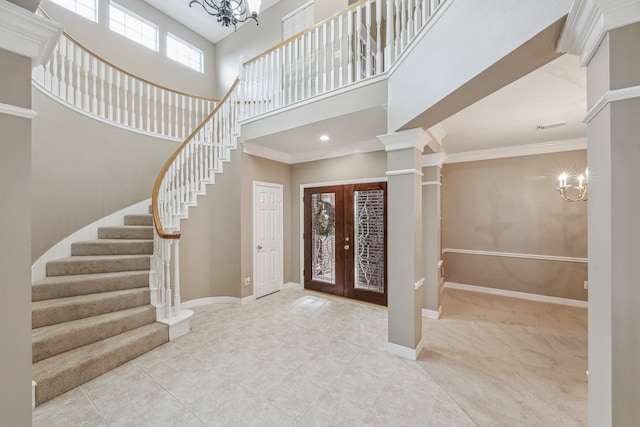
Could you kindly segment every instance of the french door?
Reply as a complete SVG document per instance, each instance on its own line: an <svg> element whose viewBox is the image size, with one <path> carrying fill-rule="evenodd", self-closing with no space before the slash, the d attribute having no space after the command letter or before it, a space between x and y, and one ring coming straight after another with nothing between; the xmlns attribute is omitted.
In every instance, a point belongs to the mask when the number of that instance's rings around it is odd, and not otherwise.
<svg viewBox="0 0 640 427"><path fill-rule="evenodd" d="M304 191L304 285L306 289L311 289L383 305L387 305L386 236L386 182L308 188Z"/></svg>

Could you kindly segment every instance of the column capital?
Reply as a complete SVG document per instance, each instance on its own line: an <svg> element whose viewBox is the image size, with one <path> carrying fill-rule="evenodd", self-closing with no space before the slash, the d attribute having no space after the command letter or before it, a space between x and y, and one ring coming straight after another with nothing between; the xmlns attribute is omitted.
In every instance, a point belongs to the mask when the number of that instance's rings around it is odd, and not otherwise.
<svg viewBox="0 0 640 427"><path fill-rule="evenodd" d="M5 0L0 0L0 48L32 59L32 65L35 66L44 63L50 56L62 33L63 27L57 23L46 19Z"/></svg>
<svg viewBox="0 0 640 427"><path fill-rule="evenodd" d="M608 31L635 23L640 21L640 0L575 0L571 8L565 26L557 47L558 51L581 56L581 66L586 66L594 55Z"/></svg>
<svg viewBox="0 0 640 427"><path fill-rule="evenodd" d="M430 167L437 166L441 168L447 160L447 155L443 151L439 153L423 154L421 160L421 167Z"/></svg>
<svg viewBox="0 0 640 427"><path fill-rule="evenodd" d="M377 138L383 143L387 152L414 148L421 152L425 149L423 148L432 140L422 128L415 128L397 132L378 136Z"/></svg>

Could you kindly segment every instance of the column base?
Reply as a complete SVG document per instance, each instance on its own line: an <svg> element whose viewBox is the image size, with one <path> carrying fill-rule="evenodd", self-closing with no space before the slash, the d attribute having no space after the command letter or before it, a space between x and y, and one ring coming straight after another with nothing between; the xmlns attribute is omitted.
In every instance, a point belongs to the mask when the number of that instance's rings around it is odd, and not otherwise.
<svg viewBox="0 0 640 427"><path fill-rule="evenodd" d="M418 344L415 349L388 342L387 347L387 351L390 353L408 360L416 361L418 358L424 346L422 339Z"/></svg>

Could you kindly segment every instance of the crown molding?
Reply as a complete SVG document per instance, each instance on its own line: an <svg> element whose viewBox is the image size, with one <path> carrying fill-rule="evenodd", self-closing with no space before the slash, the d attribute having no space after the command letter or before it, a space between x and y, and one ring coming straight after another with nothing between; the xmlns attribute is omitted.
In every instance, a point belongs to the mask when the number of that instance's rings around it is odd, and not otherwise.
<svg viewBox="0 0 640 427"><path fill-rule="evenodd" d="M289 154L262 146L261 145L247 142L243 142L242 145L243 153L260 157L279 162L287 164L292 164L292 156Z"/></svg>
<svg viewBox="0 0 640 427"><path fill-rule="evenodd" d="M446 163L455 163L495 159L552 153L587 149L587 138L577 138L573 139L523 145L497 148L457 153L448 153Z"/></svg>
<svg viewBox="0 0 640 427"><path fill-rule="evenodd" d="M570 11L562 34L557 47L558 51L581 56L581 66L587 66L607 33L611 30L635 23L640 21L640 0L575 0Z"/></svg>
<svg viewBox="0 0 640 427"><path fill-rule="evenodd" d="M421 128L415 128L397 132L378 136L377 138L384 144L385 151L389 152L407 149L414 148L422 152L425 146L431 141L431 137Z"/></svg>
<svg viewBox="0 0 640 427"><path fill-rule="evenodd" d="M262 146L259 144L248 142L243 142L243 152L247 154L253 155L265 158L287 164L294 164L328 159L362 153L381 151L383 147L379 140L371 140L359 143L332 147L328 147L324 149L294 154L290 154Z"/></svg>

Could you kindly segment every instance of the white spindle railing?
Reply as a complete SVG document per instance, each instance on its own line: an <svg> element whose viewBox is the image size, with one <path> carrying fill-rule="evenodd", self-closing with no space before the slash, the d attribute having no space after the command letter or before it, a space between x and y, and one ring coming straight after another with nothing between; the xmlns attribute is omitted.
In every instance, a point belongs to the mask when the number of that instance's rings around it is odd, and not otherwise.
<svg viewBox="0 0 640 427"><path fill-rule="evenodd" d="M98 57L64 33L49 60L50 61L33 69L33 82L45 92L72 106L92 116L144 132L180 140L184 140L195 124L200 123L215 106L217 101L213 99L191 95L160 86L138 77Z"/></svg>
<svg viewBox="0 0 640 427"><path fill-rule="evenodd" d="M244 64L243 92L247 107L243 119L253 117L387 72L406 49L409 44L445 0L386 0L386 8L384 0L361 0L342 12L308 29Z"/></svg>
<svg viewBox="0 0 640 427"><path fill-rule="evenodd" d="M239 129L238 120L253 117L389 71L393 64L444 0L387 0L385 9L383 0L362 0L341 13L286 41L240 67L240 76L222 100L164 165L154 185L152 204L155 225L154 256L152 264L152 299L161 309L162 316L167 318L179 316L180 310L179 255L180 219L185 217L189 206L195 205L197 195L203 193L205 184L214 182L216 173L222 172L223 163L230 160L231 150L236 148ZM183 128L186 120L177 114L173 115L159 114L145 120L147 128L165 129L165 116L169 121L166 125L174 130ZM146 88L147 101L154 107L164 105L167 96L169 105L191 106L190 101L178 100L172 104L172 94L160 92L155 88ZM203 107L195 105L196 116Z"/></svg>
<svg viewBox="0 0 640 427"><path fill-rule="evenodd" d="M152 207L155 225L154 254L152 265L152 278L151 282L152 302L158 306L162 307L161 316L168 319L180 315L179 248L180 230L180 219L186 216L188 207L196 204L197 195L204 194L206 184L215 182L215 174L223 172L223 163L231 159L231 151L237 147L238 128L237 123L238 111L241 105L236 81L225 97L195 130L187 137L185 141L167 161L161 170L155 183L152 196Z"/></svg>

